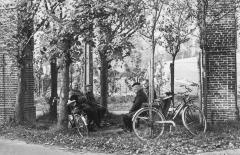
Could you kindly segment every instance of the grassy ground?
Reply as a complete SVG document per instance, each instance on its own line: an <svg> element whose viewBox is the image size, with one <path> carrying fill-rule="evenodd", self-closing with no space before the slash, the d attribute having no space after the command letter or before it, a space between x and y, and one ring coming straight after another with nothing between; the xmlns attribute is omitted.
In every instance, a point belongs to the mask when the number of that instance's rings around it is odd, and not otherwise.
<svg viewBox="0 0 240 155"><path fill-rule="evenodd" d="M115 104L117 103L111 104L109 104L108 107L109 111L129 111L129 110L131 107L132 103L130 102L126 102L128 103L119 103Z"/></svg>

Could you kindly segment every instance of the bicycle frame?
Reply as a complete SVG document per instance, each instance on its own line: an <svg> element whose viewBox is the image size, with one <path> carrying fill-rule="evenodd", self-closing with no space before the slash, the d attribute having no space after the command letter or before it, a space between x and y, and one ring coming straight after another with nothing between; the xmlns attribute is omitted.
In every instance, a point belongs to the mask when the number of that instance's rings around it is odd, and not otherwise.
<svg viewBox="0 0 240 155"><path fill-rule="evenodd" d="M183 102L177 106L175 110L173 110L173 114L170 118L170 119L167 120L175 120L175 119L186 106L187 106L187 102L188 102L186 99L186 97L183 97L182 100ZM171 99L171 101L172 106L173 104Z"/></svg>
<svg viewBox="0 0 240 155"><path fill-rule="evenodd" d="M175 128L176 124L174 121L175 119L180 113L187 105L187 102L185 98L183 98L183 102L176 107L177 108L173 111L173 115L169 118L167 117L164 118L167 119L163 121L159 121L156 123L168 124L172 124ZM173 106L173 102L172 102L173 100L171 99L171 103ZM154 107L150 106L150 109Z"/></svg>
<svg viewBox="0 0 240 155"><path fill-rule="evenodd" d="M73 109L71 109L71 114L70 114L72 117L75 123L75 116L76 114L80 116L86 126L88 125L87 121L83 114L83 111L78 108L78 110L81 112L75 113L73 111L74 109L76 105L75 106L76 102L75 100L71 101L68 101L67 106L72 106Z"/></svg>
<svg viewBox="0 0 240 155"><path fill-rule="evenodd" d="M172 127L176 127L175 120L178 115L181 115L184 127L193 135L197 135L201 132L205 132L206 130L206 120L201 110L193 104L193 107L191 104L193 100L188 95L184 95L180 104L177 105L175 109L175 106L170 116L169 113L169 107L174 104L171 97L170 101L165 99L168 99L166 98L153 100L157 102L152 102L148 104L149 105L140 109L134 114L132 118L133 124L133 129L135 134L139 139L143 141L151 139L156 140L164 133L164 128L168 127L170 128L170 132L172 131ZM190 117L189 116L185 116L187 115L189 110L196 110L197 113L197 123L200 123L195 126L195 127L199 127L200 124L200 128L192 128L191 124L193 120L190 119L190 123L186 118ZM155 103L157 103L157 106L155 106ZM203 120L200 122L198 120ZM141 125L138 124L140 123Z"/></svg>

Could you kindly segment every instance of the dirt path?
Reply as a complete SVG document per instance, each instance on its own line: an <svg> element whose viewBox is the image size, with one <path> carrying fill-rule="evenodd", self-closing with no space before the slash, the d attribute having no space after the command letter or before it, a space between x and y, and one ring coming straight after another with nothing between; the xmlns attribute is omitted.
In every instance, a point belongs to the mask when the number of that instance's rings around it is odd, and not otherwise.
<svg viewBox="0 0 240 155"><path fill-rule="evenodd" d="M0 155L106 155L108 154L99 153L83 152L71 151L71 152L63 148L52 146L48 146L32 144L28 144L25 142L17 140L11 140L5 139L0 137Z"/></svg>

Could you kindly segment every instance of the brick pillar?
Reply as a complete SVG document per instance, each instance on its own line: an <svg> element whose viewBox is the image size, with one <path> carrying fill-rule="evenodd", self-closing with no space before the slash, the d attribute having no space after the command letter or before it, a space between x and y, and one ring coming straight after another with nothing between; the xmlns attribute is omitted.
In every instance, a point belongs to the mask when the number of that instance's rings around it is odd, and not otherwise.
<svg viewBox="0 0 240 155"><path fill-rule="evenodd" d="M34 84L33 67L33 62L32 64L33 56L33 48L31 49L25 50L26 54L26 56L24 60L25 62L25 70L24 77L26 81L26 90L24 96L24 120L34 124L36 120L36 110L34 102ZM31 40L29 44L34 44L33 40ZM34 46L30 45L28 45L32 47Z"/></svg>
<svg viewBox="0 0 240 155"><path fill-rule="evenodd" d="M14 118L14 111L16 100L18 81L17 73L18 73L17 67L15 62L10 58L9 53L13 54L18 52L14 48L15 43L11 36L17 33L17 12L16 8L15 3L6 3L3 7L0 3L0 22L5 24L0 26L0 31L1 35L0 40L0 124L4 119L7 120L11 117ZM24 78L26 79L26 91L24 95L24 119L29 122L34 123L36 116L36 112L34 102L34 85L33 70L33 66L32 61L33 55L32 51L28 50L30 51L26 51L26 56L24 61L26 62L26 70L24 74ZM29 41L33 44L33 40ZM14 13L16 15L13 17ZM14 20L11 18L15 18Z"/></svg>
<svg viewBox="0 0 240 155"><path fill-rule="evenodd" d="M11 4L6 4L4 7L1 3L0 6L0 22L4 23L0 26L0 31L1 35L0 40L0 123L14 117L14 108L16 100L17 86L17 69L13 62L11 60L9 56L7 51L12 48L11 46L7 45L7 43L11 43L12 41L8 35L16 33L17 27L16 28L16 23L14 23L10 17L10 16L14 15L15 7L15 5ZM8 29L8 31L5 30ZM7 9L4 8L9 8Z"/></svg>
<svg viewBox="0 0 240 155"><path fill-rule="evenodd" d="M23 18L30 13L27 11L29 5L31 5L31 1L21 0L20 3L21 7L25 7L26 10L19 10L21 9L17 10L20 11L20 15L18 15L18 29L27 29L28 31L27 35L25 32L20 32L20 35L25 35L23 36L29 38L31 37L31 39L29 39L22 52L23 52L24 56L23 60L24 62L24 72L23 74L25 83L24 102L24 121L34 124L36 120L36 110L34 102L34 85L33 66L33 60L34 42L34 38L30 35L33 35L34 27L34 23L33 19L28 19L27 21Z"/></svg>
<svg viewBox="0 0 240 155"><path fill-rule="evenodd" d="M231 1L219 0L214 6L217 8L224 9L224 11L227 15L213 23L207 25L207 41L205 63L206 61L206 68L207 88L204 88L204 93L206 93L207 99L207 119L208 123L214 123L227 121L236 119L237 108L236 105L237 101L236 90L237 86L236 73L236 36L237 38L236 23L234 5ZM209 15L213 15L212 12L208 10Z"/></svg>

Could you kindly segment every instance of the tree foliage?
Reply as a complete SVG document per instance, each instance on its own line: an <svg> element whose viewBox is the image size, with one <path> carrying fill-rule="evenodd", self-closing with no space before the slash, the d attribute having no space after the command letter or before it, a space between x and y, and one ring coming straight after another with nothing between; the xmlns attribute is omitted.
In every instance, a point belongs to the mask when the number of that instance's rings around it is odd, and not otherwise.
<svg viewBox="0 0 240 155"><path fill-rule="evenodd" d="M178 53L179 51L180 53L180 46L184 43L188 41L196 28L196 23L194 19L194 18L189 16L189 11L187 3L183 0L178 0L176 1L170 1L168 5L166 7L166 13L165 11L164 21L161 28L162 32L163 40L163 45L166 49L168 53L172 55L175 58Z"/></svg>
<svg viewBox="0 0 240 155"><path fill-rule="evenodd" d="M94 33L95 51L98 55L101 69L100 71L101 99L101 104L107 108L107 103L108 85L107 81L108 75L108 66L111 61L115 59L121 59L129 55L133 47L130 39L137 30L143 25L144 21L144 16L142 12L143 4L141 0L132 0L122 1L124 0L118 1L112 0L110 1L103 0L99 1L94 1L94 6L92 7L93 11L97 18L94 18Z"/></svg>

